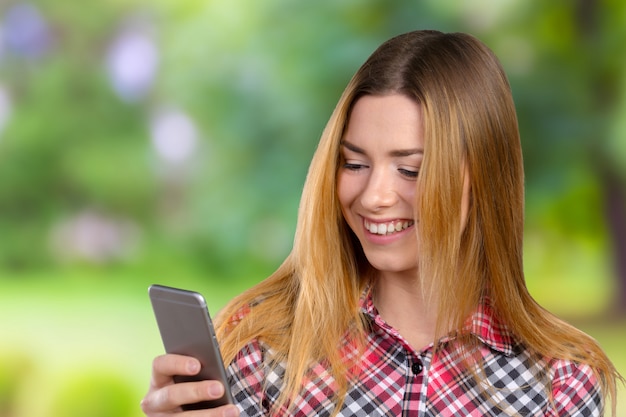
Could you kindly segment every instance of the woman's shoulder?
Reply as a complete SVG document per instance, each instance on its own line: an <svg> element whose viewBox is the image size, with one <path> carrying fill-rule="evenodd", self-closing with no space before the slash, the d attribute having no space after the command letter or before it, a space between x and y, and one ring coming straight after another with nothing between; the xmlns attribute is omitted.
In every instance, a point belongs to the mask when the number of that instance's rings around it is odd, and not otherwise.
<svg viewBox="0 0 626 417"><path fill-rule="evenodd" d="M560 415L601 415L601 412L604 408L604 394L602 393L601 384L596 373L590 365L570 360L559 359L552 361L550 367L552 383L552 392L555 404L558 409Z"/></svg>
<svg viewBox="0 0 626 417"><path fill-rule="evenodd" d="M573 389L578 390L583 390L584 392L593 391L599 389L600 382L596 373L591 365L571 360L561 359L554 359L550 361L550 368L553 391L565 391Z"/></svg>

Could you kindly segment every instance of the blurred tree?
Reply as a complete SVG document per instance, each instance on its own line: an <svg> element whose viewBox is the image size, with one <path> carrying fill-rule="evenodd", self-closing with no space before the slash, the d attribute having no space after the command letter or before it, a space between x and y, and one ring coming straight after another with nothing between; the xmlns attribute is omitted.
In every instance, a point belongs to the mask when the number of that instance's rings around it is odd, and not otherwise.
<svg viewBox="0 0 626 417"><path fill-rule="evenodd" d="M620 314L626 314L626 173L624 163L611 154L611 120L607 115L614 116L612 111L620 101L623 90L619 88L625 77L626 71L626 3L612 0L578 0L576 13L577 21L577 43L581 54L588 64L588 72L583 80L586 81L590 102L588 117L592 124L587 134L587 142L585 147L589 152L602 187L606 217L613 250L613 260L617 281L616 311Z"/></svg>
<svg viewBox="0 0 626 417"><path fill-rule="evenodd" d="M0 75L6 80L13 105L12 115L0 140L0 226L3 236L0 246L0 263L11 268L19 268L50 264L48 247L50 230L58 221L76 214L86 208L93 208L112 215L131 215L139 219L150 213L155 191L150 163L146 153L146 132L142 108L121 102L114 94L106 78L103 54L121 11L107 2L95 2L89 13L79 12L70 4L48 1L38 3L39 9L29 3L14 3L4 10L4 38L15 38L8 46L0 64ZM31 34L25 29L35 24L26 22L25 11L38 18L38 28Z"/></svg>

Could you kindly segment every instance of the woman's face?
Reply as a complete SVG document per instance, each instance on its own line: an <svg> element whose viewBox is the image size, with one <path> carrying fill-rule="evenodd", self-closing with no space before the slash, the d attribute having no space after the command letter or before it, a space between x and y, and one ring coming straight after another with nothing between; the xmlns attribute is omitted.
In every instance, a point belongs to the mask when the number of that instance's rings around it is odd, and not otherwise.
<svg viewBox="0 0 626 417"><path fill-rule="evenodd" d="M383 96L364 95L355 103L350 116L347 130L343 138L340 151L342 156L338 173L338 194L344 218L359 240L370 265L382 272L398 273L409 272L414 276L417 269L418 246L415 228L416 181L423 158L424 138L421 110L417 103L402 95L395 94Z"/></svg>

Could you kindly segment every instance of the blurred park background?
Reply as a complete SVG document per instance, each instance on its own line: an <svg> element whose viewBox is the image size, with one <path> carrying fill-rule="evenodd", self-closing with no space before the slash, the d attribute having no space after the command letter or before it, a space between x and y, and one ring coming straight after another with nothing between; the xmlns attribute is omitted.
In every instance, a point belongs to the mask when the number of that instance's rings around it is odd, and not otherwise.
<svg viewBox="0 0 626 417"><path fill-rule="evenodd" d="M526 270L529 289L542 304L599 339L622 373L626 373L626 4L623 0L315 0L98 0L85 3L66 0L0 1L0 417L140 417L139 403L148 385L152 357L163 351L147 297L148 284L159 283L202 291L215 312L232 296L262 279L280 263L291 247L300 190L317 140L348 78L381 42L398 33L422 28L471 32L490 46L500 58L509 75L519 114L527 176ZM620 389L619 416L626 417L626 390Z"/></svg>

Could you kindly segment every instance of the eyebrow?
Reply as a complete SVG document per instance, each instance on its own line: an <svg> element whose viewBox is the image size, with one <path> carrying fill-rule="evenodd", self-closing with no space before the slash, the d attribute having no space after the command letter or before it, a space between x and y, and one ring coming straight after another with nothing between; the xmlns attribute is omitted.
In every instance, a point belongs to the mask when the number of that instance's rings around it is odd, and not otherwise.
<svg viewBox="0 0 626 417"><path fill-rule="evenodd" d="M390 156L397 157L404 157L418 154L422 154L424 153L423 149L419 148L415 148L411 149L405 149L393 150L389 152ZM351 151L356 153L365 155L366 154L365 150L347 141L343 140L340 143L340 145L345 147Z"/></svg>

